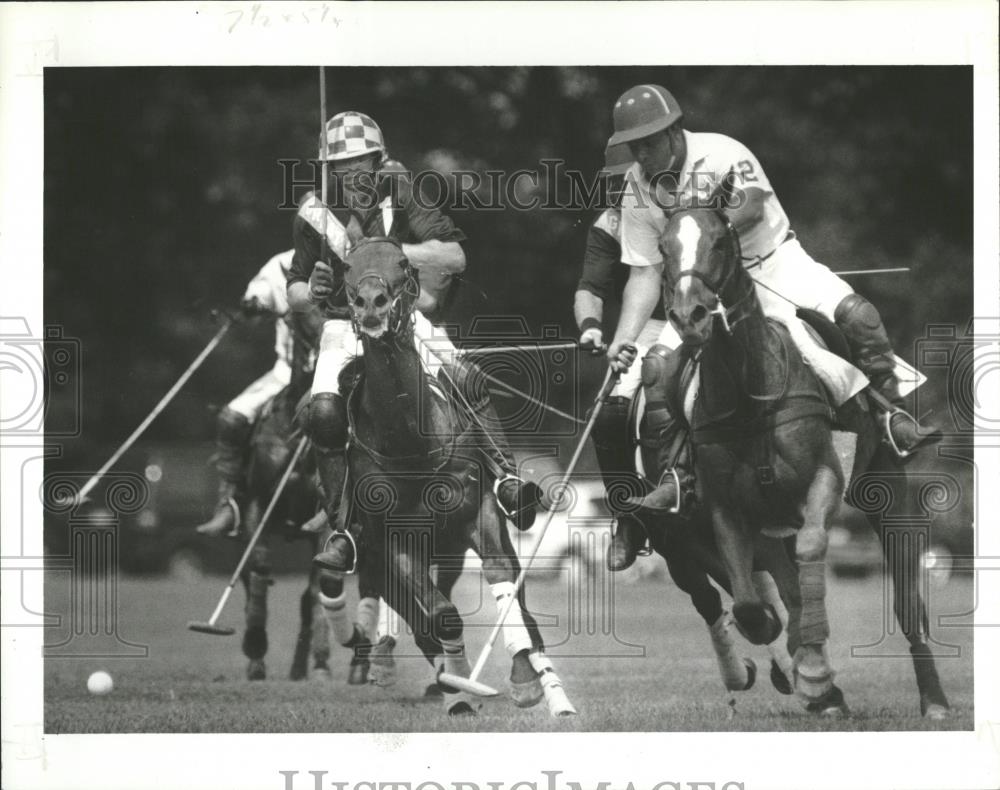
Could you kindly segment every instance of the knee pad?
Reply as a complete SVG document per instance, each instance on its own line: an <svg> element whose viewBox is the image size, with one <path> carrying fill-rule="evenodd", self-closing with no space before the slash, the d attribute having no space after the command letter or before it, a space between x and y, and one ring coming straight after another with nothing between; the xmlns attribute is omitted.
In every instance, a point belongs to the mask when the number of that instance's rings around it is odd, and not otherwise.
<svg viewBox="0 0 1000 790"><path fill-rule="evenodd" d="M592 437L595 444L604 447L610 447L627 442L628 420L631 399L621 396L611 396L604 403L593 428Z"/></svg>
<svg viewBox="0 0 1000 790"><path fill-rule="evenodd" d="M679 350L670 349L665 346L657 344L652 347L642 361L641 377L642 383L646 391L647 409L651 409L663 406L671 399L672 392L675 388L684 363L683 357Z"/></svg>
<svg viewBox="0 0 1000 790"><path fill-rule="evenodd" d="M865 298L857 294L850 294L839 303L834 312L834 319L837 325L843 328L859 325L871 331L879 328L882 324L880 315L875 307Z"/></svg>
<svg viewBox="0 0 1000 790"><path fill-rule="evenodd" d="M460 617L456 608L451 603L444 603L434 607L431 613L431 621L432 631L440 640L458 640L462 635L462 626Z"/></svg>
<svg viewBox="0 0 1000 790"><path fill-rule="evenodd" d="M341 451L347 442L348 431L346 409L343 398L338 393L321 393L311 396L308 412L308 433L315 447L321 452L331 453Z"/></svg>
<svg viewBox="0 0 1000 790"><path fill-rule="evenodd" d="M219 442L228 445L241 446L247 442L252 429L252 425L247 417L241 413L227 406L220 411L217 416L217 435Z"/></svg>

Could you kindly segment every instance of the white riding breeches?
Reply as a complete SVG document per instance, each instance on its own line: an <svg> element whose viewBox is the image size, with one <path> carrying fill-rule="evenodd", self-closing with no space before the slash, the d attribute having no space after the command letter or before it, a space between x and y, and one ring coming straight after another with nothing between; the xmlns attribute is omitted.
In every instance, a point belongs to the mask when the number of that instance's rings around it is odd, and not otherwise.
<svg viewBox="0 0 1000 790"><path fill-rule="evenodd" d="M780 245L771 256L758 265L751 264L747 270L757 284L756 292L765 315L784 324L806 363L812 367L831 394L836 404L840 405L870 384L863 373L854 366L821 346L795 315L796 307L802 307L818 311L832 321L837 305L854 290L826 266L817 262L808 255L797 240L793 238ZM681 341L669 322L656 342L675 349Z"/></svg>
<svg viewBox="0 0 1000 790"><path fill-rule="evenodd" d="M338 378L341 371L351 357L363 355L363 347L349 320L329 319L324 323L311 394L339 392ZM451 364L455 359L456 349L444 330L435 328L420 311L414 310L414 344L428 373L435 378L444 363Z"/></svg>
<svg viewBox="0 0 1000 790"><path fill-rule="evenodd" d="M229 408L245 416L251 424L255 422L267 403L289 384L291 379L291 369L286 361L279 359L271 370L266 373L251 384L239 395L228 404Z"/></svg>

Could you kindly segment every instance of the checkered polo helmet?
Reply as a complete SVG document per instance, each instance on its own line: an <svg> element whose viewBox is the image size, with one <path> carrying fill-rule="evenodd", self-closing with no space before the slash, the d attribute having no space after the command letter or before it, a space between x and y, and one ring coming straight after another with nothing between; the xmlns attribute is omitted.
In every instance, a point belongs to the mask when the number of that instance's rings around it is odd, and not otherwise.
<svg viewBox="0 0 1000 790"><path fill-rule="evenodd" d="M333 116L326 124L326 151L320 151L320 160L334 161L348 159L374 152L386 152L382 131L372 118L365 114L354 111L346 111Z"/></svg>

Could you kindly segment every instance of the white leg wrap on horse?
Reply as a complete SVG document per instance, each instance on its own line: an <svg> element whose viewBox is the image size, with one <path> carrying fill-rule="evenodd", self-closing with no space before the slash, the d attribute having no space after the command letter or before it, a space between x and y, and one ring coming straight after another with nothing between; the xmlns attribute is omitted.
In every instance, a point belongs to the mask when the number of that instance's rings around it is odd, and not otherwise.
<svg viewBox="0 0 1000 790"><path fill-rule="evenodd" d="M557 717L574 715L578 713L566 694L561 680L554 670L552 663L544 653L539 650L532 650L528 657L533 669L539 673L539 677L547 704L551 715Z"/></svg>
<svg viewBox="0 0 1000 790"><path fill-rule="evenodd" d="M400 617L386 602L383 598L378 598L378 624L376 636L376 641L385 636L390 636L398 640L400 628Z"/></svg>
<svg viewBox="0 0 1000 790"><path fill-rule="evenodd" d="M506 647L511 658L522 650L531 650L532 646L531 639L524 622L522 610L518 601L514 600L503 626L502 630ZM510 582L501 582L491 585L491 591L496 599L498 614L502 613L508 602L513 596L515 586Z"/></svg>
<svg viewBox="0 0 1000 790"><path fill-rule="evenodd" d="M346 605L346 592L335 598L331 598L325 595L320 590L318 597L333 636L337 643L343 645L350 641L354 632L354 627L347 614Z"/></svg>
<svg viewBox="0 0 1000 790"><path fill-rule="evenodd" d="M373 641L376 639L379 619L379 599L370 597L366 597L359 600L357 607L356 623L369 641Z"/></svg>
<svg viewBox="0 0 1000 790"><path fill-rule="evenodd" d="M472 669L467 657L463 638L455 640L440 639L444 653L435 659L436 666L441 666L445 672L468 678L471 674ZM440 664L437 663L440 658Z"/></svg>
<svg viewBox="0 0 1000 790"><path fill-rule="evenodd" d="M799 562L799 579L802 601L802 609L800 621L800 641L802 645L824 645L829 637L829 627L825 603L826 591L825 562Z"/></svg>
<svg viewBox="0 0 1000 790"><path fill-rule="evenodd" d="M745 689L749 679L747 666L738 654L732 630L732 617L729 612L723 611L719 618L709 628L712 645L716 655L720 674L726 689L733 691Z"/></svg>

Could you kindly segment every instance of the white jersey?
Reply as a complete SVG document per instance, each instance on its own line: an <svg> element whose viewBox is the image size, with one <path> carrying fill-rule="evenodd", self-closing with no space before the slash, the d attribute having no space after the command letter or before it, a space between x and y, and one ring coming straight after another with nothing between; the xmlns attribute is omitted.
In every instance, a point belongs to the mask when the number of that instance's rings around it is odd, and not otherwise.
<svg viewBox="0 0 1000 790"><path fill-rule="evenodd" d="M283 317L289 312L287 296L286 273L291 265L294 250L290 249L274 256L266 263L249 283L244 294L244 299L256 298L261 304L277 316L276 324L275 350L277 358L276 365L286 366L290 368L292 362L293 344L291 333Z"/></svg>
<svg viewBox="0 0 1000 790"><path fill-rule="evenodd" d="M703 202L732 173L734 188L757 188L765 193L762 221L744 231L740 237L743 257L752 259L769 255L786 239L789 231L789 221L756 157L741 143L724 135L711 133L694 133L683 130L687 148L687 155L680 174L680 188L676 193L669 191L673 183L657 183L656 200L650 196L650 184L644 177L637 162L627 173L622 202L621 235L623 263L643 267L663 263L657 243L667 223L666 209L690 207L700 198Z"/></svg>

